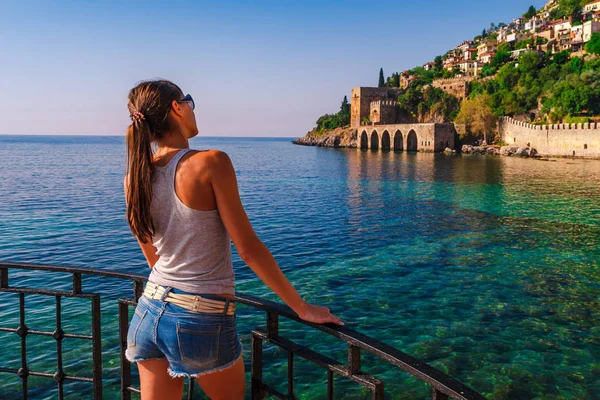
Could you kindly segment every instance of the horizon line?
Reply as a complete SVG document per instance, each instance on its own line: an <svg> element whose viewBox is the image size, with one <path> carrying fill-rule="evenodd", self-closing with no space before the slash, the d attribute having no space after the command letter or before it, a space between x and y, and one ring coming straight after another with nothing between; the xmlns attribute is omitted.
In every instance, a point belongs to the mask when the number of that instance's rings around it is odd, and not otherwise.
<svg viewBox="0 0 600 400"><path fill-rule="evenodd" d="M4 133L0 133L0 136L63 136L91 137L125 137L125 135L111 135L107 134L103 135L97 134L40 134L36 133L18 134ZM298 138L302 136L196 136L193 138Z"/></svg>

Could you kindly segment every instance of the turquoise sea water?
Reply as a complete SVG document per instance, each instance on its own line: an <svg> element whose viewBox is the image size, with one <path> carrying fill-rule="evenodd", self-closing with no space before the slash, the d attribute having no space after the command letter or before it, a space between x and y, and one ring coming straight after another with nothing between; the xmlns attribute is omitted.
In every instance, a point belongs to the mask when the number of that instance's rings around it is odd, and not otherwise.
<svg viewBox="0 0 600 400"><path fill-rule="evenodd" d="M271 250L284 272L307 300L328 306L350 327L385 342L440 369L492 399L600 399L600 161L567 160L548 162L518 158L370 152L295 146L287 139L195 138L190 145L194 148L216 148L228 152L236 168L242 201L260 238ZM122 183L125 159L123 137L0 136L0 261L92 267L114 271L149 273L146 263L125 222ZM116 298L130 296L130 287L122 282L84 277L84 290L102 292L104 398L118 398L119 388ZM363 357L364 370L384 380L388 399L430 398L426 386L370 356ZM344 345L284 320L281 333L343 362L346 356ZM296 381L298 399L323 399L326 393L326 373L298 359ZM57 365L53 338L30 336L27 341L29 369L53 373ZM54 299L36 295L27 295L26 324L32 329L54 330ZM64 339L66 373L91 376L91 343L76 339ZM66 332L90 334L89 301L63 299L63 325ZM11 285L53 288L70 288L69 275L10 272ZM234 266L238 292L278 300L235 254ZM283 391L286 386L287 355L267 345L265 352L265 380ZM237 320L249 378L250 330L264 325L264 315L240 306ZM20 367L20 349L17 334L0 332L0 367ZM18 326L18 297L0 292L0 327ZM30 377L30 399L56 399L56 384L51 379ZM20 380L16 375L0 373L0 399L20 399ZM336 399L369 398L357 385L336 378ZM66 383L67 399L91 399L90 383Z"/></svg>

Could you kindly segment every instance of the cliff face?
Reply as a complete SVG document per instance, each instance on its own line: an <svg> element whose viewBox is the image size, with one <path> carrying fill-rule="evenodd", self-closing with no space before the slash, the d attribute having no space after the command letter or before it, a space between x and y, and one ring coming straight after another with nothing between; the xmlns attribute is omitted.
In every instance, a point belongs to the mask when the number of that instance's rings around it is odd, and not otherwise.
<svg viewBox="0 0 600 400"><path fill-rule="evenodd" d="M306 136L293 141L294 144L311 146L345 148L357 148L357 130L349 127L344 128L336 128L335 130L319 133L313 131L308 133Z"/></svg>

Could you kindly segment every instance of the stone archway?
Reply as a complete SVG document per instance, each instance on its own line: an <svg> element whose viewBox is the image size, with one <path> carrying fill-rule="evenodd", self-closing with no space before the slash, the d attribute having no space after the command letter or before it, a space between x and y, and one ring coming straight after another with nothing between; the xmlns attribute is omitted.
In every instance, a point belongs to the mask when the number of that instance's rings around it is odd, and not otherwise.
<svg viewBox="0 0 600 400"><path fill-rule="evenodd" d="M397 130L394 135L394 151L402 151L404 146L403 145L403 139L402 134L400 130Z"/></svg>
<svg viewBox="0 0 600 400"><path fill-rule="evenodd" d="M408 134L407 137L407 143L406 150L409 151L418 151L418 140L417 135L415 131L411 129Z"/></svg>
<svg viewBox="0 0 600 400"><path fill-rule="evenodd" d="M368 136L366 131L363 131L361 134L360 140L360 144L359 148L362 150L364 150L368 149Z"/></svg>
<svg viewBox="0 0 600 400"><path fill-rule="evenodd" d="M387 130L383 132L381 142L381 149L384 150L390 150L390 136Z"/></svg>
<svg viewBox="0 0 600 400"><path fill-rule="evenodd" d="M371 135L370 142L370 146L371 150L375 150L374 151L379 149L379 136L377 132L377 131L374 130Z"/></svg>

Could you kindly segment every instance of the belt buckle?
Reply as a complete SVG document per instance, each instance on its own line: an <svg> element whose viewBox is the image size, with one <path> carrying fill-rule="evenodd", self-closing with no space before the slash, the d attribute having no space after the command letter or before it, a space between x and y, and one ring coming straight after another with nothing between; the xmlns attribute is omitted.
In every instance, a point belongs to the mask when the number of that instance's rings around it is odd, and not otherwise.
<svg viewBox="0 0 600 400"><path fill-rule="evenodd" d="M193 305L192 304L193 311L198 311L198 308L201 297L199 296L194 296Z"/></svg>
<svg viewBox="0 0 600 400"><path fill-rule="evenodd" d="M160 285L154 284L154 288L151 294L151 298L153 298L154 299L159 287L159 286Z"/></svg>

